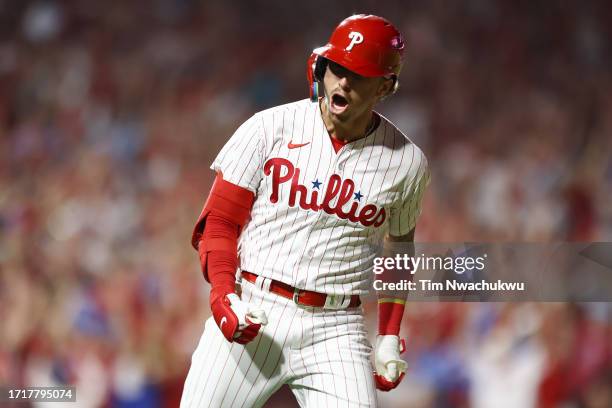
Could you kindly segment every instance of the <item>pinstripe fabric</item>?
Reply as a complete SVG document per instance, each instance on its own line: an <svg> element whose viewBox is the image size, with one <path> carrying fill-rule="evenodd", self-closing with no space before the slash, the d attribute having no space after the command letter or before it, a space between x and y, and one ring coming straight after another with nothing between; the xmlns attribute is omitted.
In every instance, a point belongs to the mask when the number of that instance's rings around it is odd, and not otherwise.
<svg viewBox="0 0 612 408"><path fill-rule="evenodd" d="M258 112L242 125L223 148L211 166L227 180L254 192L256 196L249 221L242 230L239 241L240 264L242 269L304 289L331 294L365 294L370 286L373 260L385 234L403 235L413 228L420 211L420 203L429 178L426 160L422 152L384 117L375 131L366 137L345 145L336 154L322 119L318 104L305 100ZM302 407L371 407L377 404L370 360L371 347L367 339L361 309L329 310L298 307L294 302L262 290L247 282L243 282L243 299L262 307L267 313L269 322L252 342L245 346L227 343L211 317L206 323L204 332L193 356L181 403L182 407L259 407L283 384L288 384Z"/></svg>
<svg viewBox="0 0 612 408"><path fill-rule="evenodd" d="M377 129L370 135L346 145L336 154L323 123L318 104L303 100L260 112L245 122L229 140L211 166L214 170L222 172L225 179L256 192L256 197L250 220L245 226L239 240L240 265L243 269L305 289L333 294L366 294L370 286L371 272L375 251L385 234L403 235L413 228L419 215L422 196L429 177L426 160L421 150L383 117ZM383 225L365 225L360 221L339 218L337 214L300 207L300 198L320 206L334 174L354 183L353 195L340 209L348 213L355 204L356 216L368 205L374 205L377 211L385 210ZM272 199L274 188L272 171L267 176L263 168L274 159L279 159L288 164L277 164L280 177L288 176L291 165L295 179L277 182L278 196L275 203ZM291 189L294 182L304 187L304 191L294 192L295 204L290 204ZM329 203L333 207L339 200L337 196Z"/></svg>
<svg viewBox="0 0 612 408"><path fill-rule="evenodd" d="M304 338L299 351L291 361L291 377L286 381L302 407L376 407L376 399L370 360L371 347L367 339L362 315L359 309L340 311L326 311L316 309L310 313L310 318L304 320L304 332L309 334ZM299 326L296 331L302 332Z"/></svg>
<svg viewBox="0 0 612 408"><path fill-rule="evenodd" d="M192 357L192 363L185 383L181 404L182 408L229 407L261 407L273 393L285 383L289 385L301 406L316 407L376 406L376 401L370 359L371 347L367 339L361 308L335 311L318 308L301 308L291 301L269 292L264 292L250 283L243 282L243 299L263 308L268 315L269 322L252 342L245 346L227 342L212 319L206 321L204 332Z"/></svg>

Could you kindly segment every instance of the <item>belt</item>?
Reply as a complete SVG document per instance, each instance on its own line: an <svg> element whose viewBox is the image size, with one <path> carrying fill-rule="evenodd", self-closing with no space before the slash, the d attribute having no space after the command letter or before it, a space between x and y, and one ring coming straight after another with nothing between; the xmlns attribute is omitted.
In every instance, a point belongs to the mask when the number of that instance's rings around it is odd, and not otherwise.
<svg viewBox="0 0 612 408"><path fill-rule="evenodd" d="M357 295L330 295L322 293L295 288L285 283L271 279L262 277L247 271L242 271L242 277L246 280L256 285L261 289L265 289L280 296L293 300L297 304L301 306L314 307L320 307L328 309L341 309L357 307L361 305L360 297Z"/></svg>

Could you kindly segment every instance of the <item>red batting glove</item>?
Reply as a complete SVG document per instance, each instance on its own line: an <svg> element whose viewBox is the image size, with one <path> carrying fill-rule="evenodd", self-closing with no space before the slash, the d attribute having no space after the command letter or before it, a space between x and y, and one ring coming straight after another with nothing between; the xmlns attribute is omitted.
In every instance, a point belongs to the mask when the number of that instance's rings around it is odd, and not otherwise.
<svg viewBox="0 0 612 408"><path fill-rule="evenodd" d="M262 325L267 325L267 317L265 311L255 307L247 302L243 302L234 292L226 295L217 297L211 304L211 308L215 322L226 339L230 342L234 341L240 344L246 344L253 340L257 335Z"/></svg>
<svg viewBox="0 0 612 408"><path fill-rule="evenodd" d="M401 373L397 380L393 381L389 381L383 376L375 372L374 375L375 380L377 389L384 392L387 392L397 387L404 377L405 373Z"/></svg>

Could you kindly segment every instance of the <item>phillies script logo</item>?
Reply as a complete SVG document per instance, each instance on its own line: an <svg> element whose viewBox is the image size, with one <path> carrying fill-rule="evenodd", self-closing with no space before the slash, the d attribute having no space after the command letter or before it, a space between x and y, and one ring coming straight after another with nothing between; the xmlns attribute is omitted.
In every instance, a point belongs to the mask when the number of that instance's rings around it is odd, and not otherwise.
<svg viewBox="0 0 612 408"><path fill-rule="evenodd" d="M358 222L365 226L371 226L378 227L383 224L386 218L385 209L372 204L365 204L358 213L360 192L354 194L355 184L350 178L342 180L339 175L333 174L329 180L321 204L318 203L319 191L313 188L310 192L306 186L299 184L300 169L295 167L289 160L282 158L271 158L264 164L264 173L267 177L272 173L272 192L270 199L272 203L277 203L279 198L279 189L281 184L291 181L289 200L289 206L294 207L299 192L299 206L303 209L317 211L322 210L331 215L335 215L341 219L348 219L353 222ZM348 212L342 209L354 196L356 197ZM335 198L339 198L335 205L330 204Z"/></svg>

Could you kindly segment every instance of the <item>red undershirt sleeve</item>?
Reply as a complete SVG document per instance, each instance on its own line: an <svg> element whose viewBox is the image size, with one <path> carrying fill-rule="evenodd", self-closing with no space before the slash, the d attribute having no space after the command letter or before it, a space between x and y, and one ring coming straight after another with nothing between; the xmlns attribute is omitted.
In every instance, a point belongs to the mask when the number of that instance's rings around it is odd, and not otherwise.
<svg viewBox="0 0 612 408"><path fill-rule="evenodd" d="M223 249L209 250L208 255L208 276L211 286L211 304L219 297L235 291L235 274L238 266L237 245L239 226L226 218L212 213L208 217L204 228L203 239L213 240L220 239L228 240L232 244Z"/></svg>

